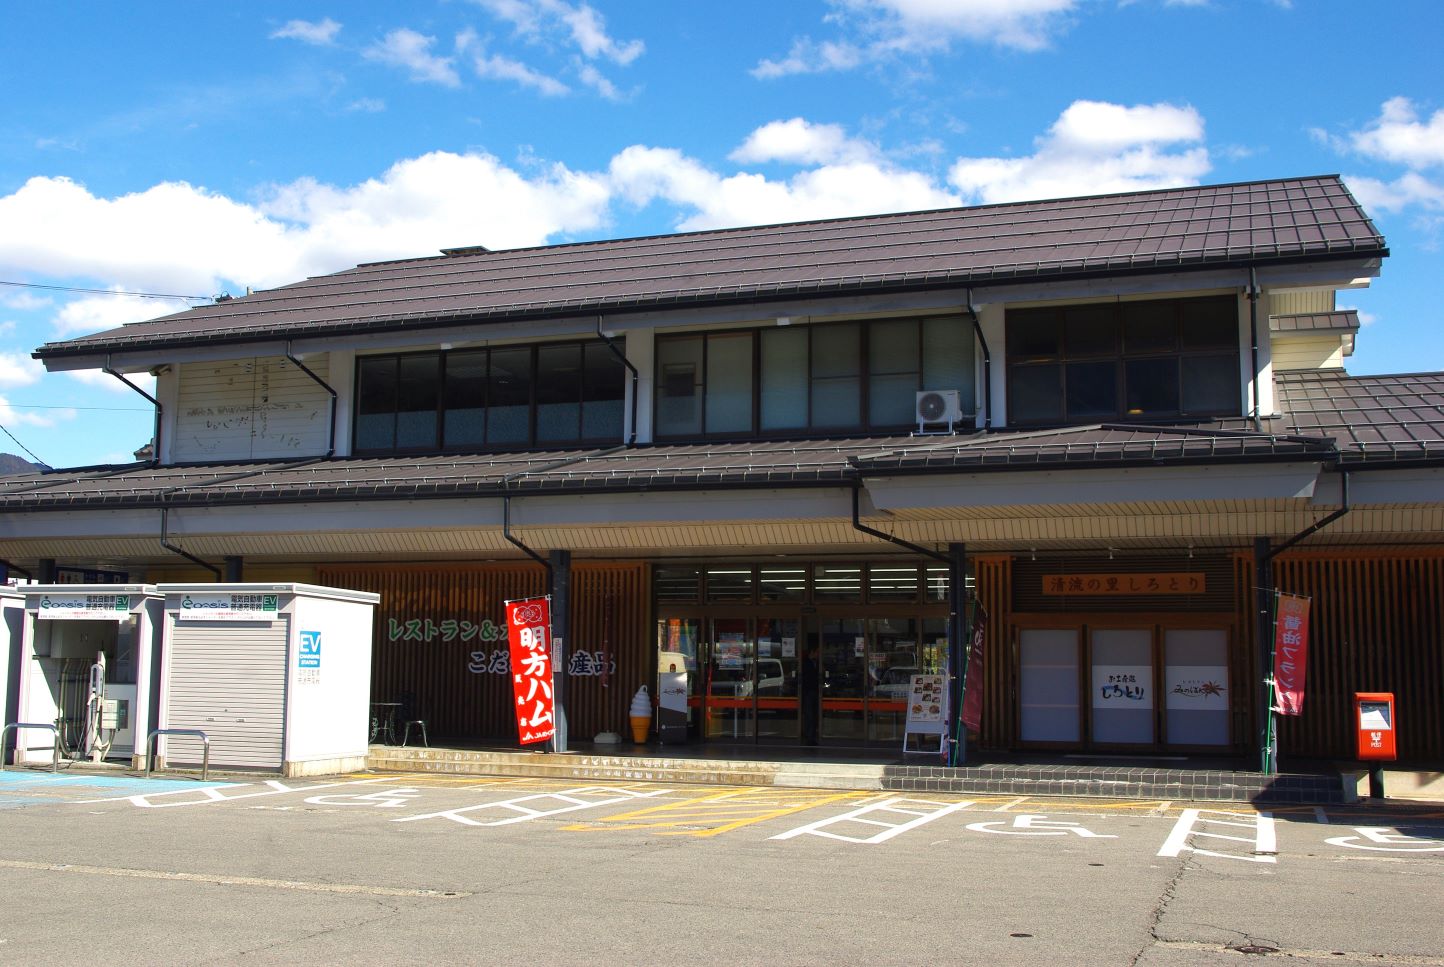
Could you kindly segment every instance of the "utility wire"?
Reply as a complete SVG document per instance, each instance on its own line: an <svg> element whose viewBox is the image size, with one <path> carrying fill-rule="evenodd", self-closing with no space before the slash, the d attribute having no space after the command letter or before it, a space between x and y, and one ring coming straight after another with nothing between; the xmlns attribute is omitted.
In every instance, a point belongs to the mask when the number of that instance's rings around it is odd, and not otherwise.
<svg viewBox="0 0 1444 967"><path fill-rule="evenodd" d="M94 407L40 404L25 404L6 401L10 408L15 409L25 408L105 412L140 412L149 413L154 411L149 408L133 407L128 408L118 407Z"/></svg>
<svg viewBox="0 0 1444 967"><path fill-rule="evenodd" d="M0 429L13 441L43 469L48 470L53 469L26 447L2 424L0 424Z"/></svg>
<svg viewBox="0 0 1444 967"><path fill-rule="evenodd" d="M214 297L206 296L152 293L54 285L0 280L0 285L7 286L32 288L46 290L117 296L127 296L140 298L197 301L213 301Z"/></svg>

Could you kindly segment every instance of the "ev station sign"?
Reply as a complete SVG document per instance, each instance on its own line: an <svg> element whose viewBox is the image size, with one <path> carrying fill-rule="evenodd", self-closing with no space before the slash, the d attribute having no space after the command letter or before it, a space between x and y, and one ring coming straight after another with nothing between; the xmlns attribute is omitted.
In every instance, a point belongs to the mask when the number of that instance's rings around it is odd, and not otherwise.
<svg viewBox="0 0 1444 967"><path fill-rule="evenodd" d="M38 619L91 620L107 620L118 621L129 617L133 596L126 594L50 594L40 598L37 613Z"/></svg>
<svg viewBox="0 0 1444 967"><path fill-rule="evenodd" d="M272 622L279 616L279 595L272 593L216 593L212 594L195 593L184 595L179 606L178 621L231 621Z"/></svg>

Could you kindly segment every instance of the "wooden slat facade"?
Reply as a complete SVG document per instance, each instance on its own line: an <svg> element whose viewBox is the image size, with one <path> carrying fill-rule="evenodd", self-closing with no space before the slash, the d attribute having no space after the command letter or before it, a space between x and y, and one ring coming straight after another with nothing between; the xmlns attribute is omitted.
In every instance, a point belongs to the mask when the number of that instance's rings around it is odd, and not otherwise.
<svg viewBox="0 0 1444 967"><path fill-rule="evenodd" d="M497 653L505 653L503 601L546 593L544 573L539 566L335 566L319 567L317 580L326 585L374 592L382 595L374 623L372 700L400 702L426 720L432 737L468 741L515 742L510 681L496 662ZM646 666L648 596L645 566L636 563L588 564L573 565L570 654L585 650L594 660L577 668L597 669L597 651L615 654L616 675L611 673L611 659L604 661L608 674L568 674L569 734L589 740L600 730L625 731L627 706Z"/></svg>
<svg viewBox="0 0 1444 967"><path fill-rule="evenodd" d="M988 625L985 637L985 665L986 673L982 727L979 739L981 747L989 749L1008 749L1015 741L1013 662L1011 643L1012 559L1008 557L978 557L971 560L974 569L975 593L981 605L988 615Z"/></svg>
<svg viewBox="0 0 1444 967"><path fill-rule="evenodd" d="M1418 763L1444 761L1444 551L1373 552L1304 552L1285 554L1274 561L1274 583L1279 590L1312 598L1305 700L1301 717L1279 717L1279 756L1323 757L1348 760L1354 757L1353 694L1360 691L1382 691L1395 693L1399 760Z"/></svg>

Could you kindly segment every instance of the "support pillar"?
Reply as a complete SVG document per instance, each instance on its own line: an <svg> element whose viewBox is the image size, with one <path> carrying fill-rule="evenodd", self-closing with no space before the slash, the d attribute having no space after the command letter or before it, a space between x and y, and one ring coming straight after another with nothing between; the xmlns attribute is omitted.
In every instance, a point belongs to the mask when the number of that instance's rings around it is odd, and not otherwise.
<svg viewBox="0 0 1444 967"><path fill-rule="evenodd" d="M43 584L53 584L56 580L56 559L40 559L36 571L36 582Z"/></svg>
<svg viewBox="0 0 1444 967"><path fill-rule="evenodd" d="M1277 773L1276 749L1271 727L1270 709L1273 697L1269 680L1272 676L1272 646L1273 642L1272 601L1273 582L1272 567L1273 554L1270 538L1262 537L1254 540L1255 634L1258 675L1257 708L1258 746L1260 758L1260 771L1266 774Z"/></svg>
<svg viewBox="0 0 1444 967"><path fill-rule="evenodd" d="M964 543L950 543L948 547L949 613L947 626L949 683L950 697L948 725L948 765L961 767L966 761L966 730L961 725L961 711L964 677L966 672L965 657L967 630L966 550Z"/></svg>
<svg viewBox="0 0 1444 967"><path fill-rule="evenodd" d="M549 552L551 580L551 654L553 665L553 693L555 718L552 751L560 753L568 751L566 707L566 691L571 579L571 554L569 550L556 549Z"/></svg>
<svg viewBox="0 0 1444 967"><path fill-rule="evenodd" d="M226 556L224 559L224 581L228 583L243 583L243 558L240 556Z"/></svg>

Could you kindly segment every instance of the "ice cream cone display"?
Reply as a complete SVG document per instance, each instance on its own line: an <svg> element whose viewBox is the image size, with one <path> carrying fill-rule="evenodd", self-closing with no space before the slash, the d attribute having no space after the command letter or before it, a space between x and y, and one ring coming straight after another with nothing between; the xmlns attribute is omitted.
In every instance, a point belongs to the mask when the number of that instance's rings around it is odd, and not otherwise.
<svg viewBox="0 0 1444 967"><path fill-rule="evenodd" d="M630 711L630 721L634 742L641 744L647 741L652 715L652 703L647 688L644 684L639 689L632 701Z"/></svg>

